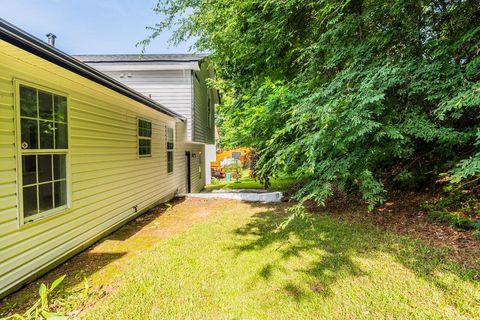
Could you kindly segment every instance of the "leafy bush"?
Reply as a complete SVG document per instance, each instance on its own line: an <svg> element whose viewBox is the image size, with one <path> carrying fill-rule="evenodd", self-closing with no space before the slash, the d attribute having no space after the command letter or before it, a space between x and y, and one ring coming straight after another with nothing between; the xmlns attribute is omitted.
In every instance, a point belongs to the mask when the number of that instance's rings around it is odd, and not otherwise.
<svg viewBox="0 0 480 320"><path fill-rule="evenodd" d="M52 282L50 286L42 283L39 288L39 295L40 297L31 308L29 308L23 315L15 314L2 320L43 320L57 320L66 319L68 318L59 313L55 313L50 311L50 301L52 292L61 284L65 277L66 276L61 276Z"/></svg>
<svg viewBox="0 0 480 320"><path fill-rule="evenodd" d="M431 211L427 216L427 220L431 222L435 222L448 223L459 229L464 230L470 230L474 228L474 224L472 220L468 218L462 216L457 213L453 213L446 211Z"/></svg>
<svg viewBox="0 0 480 320"><path fill-rule="evenodd" d="M213 185L217 185L221 183L222 182L218 179L213 177L211 179L211 184Z"/></svg>
<svg viewBox="0 0 480 320"><path fill-rule="evenodd" d="M478 229L473 232L474 237L478 240L480 240L480 229Z"/></svg>
<svg viewBox="0 0 480 320"><path fill-rule="evenodd" d="M352 192L360 191L370 208L383 200L384 190L400 186L417 188L431 185L443 173L447 172L451 183L465 183L479 179L480 169L480 126L478 114L480 103L480 58L478 48L480 41L480 2L476 0L426 1L298 0L271 1L257 0L219 0L213 1L159 0L156 10L164 19L154 27L152 39L164 28L175 27L173 43L194 36L196 50L211 52L210 60L215 64L218 78L213 84L222 91L224 97L218 116L223 146L251 146L258 152L253 175L263 183L268 184L269 178L284 173L296 177L308 177L309 182L296 194L300 200L313 199L321 204L336 189Z"/></svg>
<svg viewBox="0 0 480 320"><path fill-rule="evenodd" d="M474 224L475 228L475 231L473 233L474 237L478 240L480 240L480 220L476 220L478 221Z"/></svg>

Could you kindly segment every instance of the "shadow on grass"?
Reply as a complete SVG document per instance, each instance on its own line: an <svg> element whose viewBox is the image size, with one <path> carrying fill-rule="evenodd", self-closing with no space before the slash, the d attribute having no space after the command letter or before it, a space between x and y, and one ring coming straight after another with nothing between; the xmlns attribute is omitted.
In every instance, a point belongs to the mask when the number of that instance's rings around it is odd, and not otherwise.
<svg viewBox="0 0 480 320"><path fill-rule="evenodd" d="M271 280L275 272L290 272L284 266L291 257L300 257L309 256L304 265L294 271L306 274L312 280L306 285L311 291L322 296L328 296L332 294L332 287L338 280L349 277L361 277L370 275L355 262L356 258L368 258L380 254L387 254L420 277L445 291L445 286L436 274L437 271L450 272L465 281L477 281L480 274L479 270L465 269L450 261L448 250L430 247L405 237L398 236L377 230L373 226L356 223L351 223L323 215L313 214L310 221L296 219L283 230L278 229L279 224L287 217L286 206L275 207L252 203L253 207L266 209L252 216L249 222L233 232L238 238L238 244L232 248L238 256L245 252L261 250L271 248L281 255L275 262L268 261L259 271L259 276L266 281ZM306 296L305 289L288 281L282 290L296 301L302 300Z"/></svg>
<svg viewBox="0 0 480 320"><path fill-rule="evenodd" d="M82 290L82 283L96 273L104 269L112 263L130 253L127 251L108 251L109 247L107 243L107 251L105 252L105 248L96 253L95 248L101 245L107 241L125 241L139 232L153 221L164 213L170 206L182 203L186 199L182 198L175 198L166 205L159 205L149 210L116 230L109 235L101 239L88 248L56 267L38 279L26 285L17 291L6 297L0 300L0 317L10 314L14 312L22 313L32 305L38 298L38 288L41 283L49 284L62 275L67 275L56 293L61 296L71 296ZM93 289L99 291L95 294L101 294L105 291L109 290L108 285L102 285L98 288Z"/></svg>

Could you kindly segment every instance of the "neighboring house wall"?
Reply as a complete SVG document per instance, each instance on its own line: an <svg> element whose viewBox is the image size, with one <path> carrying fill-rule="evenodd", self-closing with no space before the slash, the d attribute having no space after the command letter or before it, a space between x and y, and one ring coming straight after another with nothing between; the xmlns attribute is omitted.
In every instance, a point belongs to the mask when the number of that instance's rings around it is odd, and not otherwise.
<svg viewBox="0 0 480 320"><path fill-rule="evenodd" d="M193 135L193 141L205 143L204 169L205 183L210 185L211 181L211 162L215 161L216 148L215 141L215 120L214 116L215 112L215 104L219 102L217 92L209 88L208 89L207 79L212 76L210 74L211 70L208 69L208 63L201 61L200 67L200 71L193 71L194 112Z"/></svg>
<svg viewBox="0 0 480 320"><path fill-rule="evenodd" d="M127 85L133 89L159 102L168 108L186 117L188 124L192 124L192 87L191 74L190 70L164 70L142 71L104 71L101 66L92 63L92 65L111 77ZM191 140L192 135L191 126L187 126L187 140Z"/></svg>
<svg viewBox="0 0 480 320"><path fill-rule="evenodd" d="M182 175L184 178L178 190L178 193L186 193L186 185L187 181L186 176L186 151L190 151L190 191L195 193L201 191L205 185L204 167L199 170L199 166L203 166L204 160L205 149L203 144L198 144L186 142L186 126L184 122L178 123L177 122L176 137L179 152L176 152L175 166L174 171L175 175Z"/></svg>
<svg viewBox="0 0 480 320"><path fill-rule="evenodd" d="M194 193L200 192L205 186L205 150L204 145L200 144L187 144L186 149L190 151L190 161L191 183L191 192Z"/></svg>
<svg viewBox="0 0 480 320"><path fill-rule="evenodd" d="M203 144L204 152L203 184L211 183L211 171L210 162L215 161L215 129L214 108L219 99L216 91L208 88L206 80L214 74L208 67L208 62L204 59L186 66L181 64L176 66L191 69L163 69L176 67L173 61L169 66L164 65L159 70L159 62L144 61L140 62L96 62L89 60L89 56L79 56L79 58L93 67L139 92L155 100L187 118L187 126L186 137L187 141ZM191 147L192 154L194 149L199 147ZM199 71L192 70L193 67ZM149 68L153 70L145 70Z"/></svg>
<svg viewBox="0 0 480 320"><path fill-rule="evenodd" d="M201 61L200 71L193 71L193 80L194 86L193 90L194 94L194 104L193 141L208 144L215 144L215 134L214 111L214 107L216 100L216 94L213 93L213 90L209 89L207 85L207 80L209 77L208 63Z"/></svg>
<svg viewBox="0 0 480 320"><path fill-rule="evenodd" d="M0 296L39 275L95 241L105 234L153 205L171 198L175 193L184 191L185 181L185 124L174 118L149 108L142 104L0 40L0 240ZM20 133L15 124L15 96L14 79L20 79L64 93L68 96L69 128L68 173L69 206L67 210L24 225L19 222L18 192L20 172L17 168L18 146L15 139ZM139 158L137 154L137 116L152 121L152 157ZM167 174L165 130L167 126L176 128L175 138L174 169L172 174Z"/></svg>
<svg viewBox="0 0 480 320"><path fill-rule="evenodd" d="M215 162L216 160L216 145L205 145L205 160L206 164L205 177L206 184L210 184L211 182L212 177L211 162Z"/></svg>

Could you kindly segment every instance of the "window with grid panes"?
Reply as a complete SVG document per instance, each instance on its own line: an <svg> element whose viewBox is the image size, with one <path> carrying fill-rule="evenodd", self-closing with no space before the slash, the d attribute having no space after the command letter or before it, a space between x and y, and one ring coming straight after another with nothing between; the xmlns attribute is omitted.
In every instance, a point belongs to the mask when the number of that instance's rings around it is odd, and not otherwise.
<svg viewBox="0 0 480 320"><path fill-rule="evenodd" d="M48 214L67 208L67 163L68 143L67 100L65 96L21 84L19 88L21 145L20 145L22 176L22 209L24 220L27 222Z"/></svg>
<svg viewBox="0 0 480 320"><path fill-rule="evenodd" d="M174 129L172 128L167 128L167 171L168 173L172 173L174 168Z"/></svg>
<svg viewBox="0 0 480 320"><path fill-rule="evenodd" d="M141 157L147 157L151 156L152 123L149 121L138 119L138 155Z"/></svg>

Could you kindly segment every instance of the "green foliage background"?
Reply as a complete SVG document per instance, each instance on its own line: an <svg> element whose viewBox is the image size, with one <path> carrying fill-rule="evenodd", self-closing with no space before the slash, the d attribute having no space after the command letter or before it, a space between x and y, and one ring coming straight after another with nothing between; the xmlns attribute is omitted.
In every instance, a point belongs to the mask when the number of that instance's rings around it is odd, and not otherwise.
<svg viewBox="0 0 480 320"><path fill-rule="evenodd" d="M480 1L476 0L263 0L160 0L155 10L164 18L152 31L152 39L165 28L172 27L176 30L171 41L176 42L195 37L195 50L212 53L210 58L215 65L218 79L213 85L221 89L224 99L217 111L223 144L227 146L253 146L258 153L255 169L256 176L264 181L270 177L286 173L295 176L307 176L309 181L298 193L299 198L323 202L336 188L352 192L360 191L366 202L372 205L382 201L384 191L394 187L416 188L431 184L442 173L448 172L448 178L456 184L474 179L480 174L479 130L480 80Z"/></svg>

